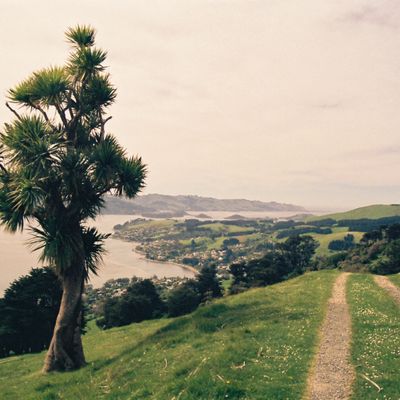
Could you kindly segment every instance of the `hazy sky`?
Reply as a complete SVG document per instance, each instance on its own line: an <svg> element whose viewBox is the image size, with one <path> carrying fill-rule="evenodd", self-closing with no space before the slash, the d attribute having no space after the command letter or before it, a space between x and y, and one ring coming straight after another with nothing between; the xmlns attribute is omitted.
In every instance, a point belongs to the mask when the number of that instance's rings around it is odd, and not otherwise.
<svg viewBox="0 0 400 400"><path fill-rule="evenodd" d="M97 44L109 52L108 65L118 92L109 127L130 152L142 155L150 170L146 193L195 194L229 198L236 197L297 203L307 206L346 207L377 203L400 203L400 1L396 0L224 0L62 1L50 0L30 1L0 0L0 92L3 100L7 90L35 69L52 64L61 64L67 57L68 48L63 35L66 28L77 23L91 24L98 30ZM6 122L12 116L0 101L0 123Z"/></svg>

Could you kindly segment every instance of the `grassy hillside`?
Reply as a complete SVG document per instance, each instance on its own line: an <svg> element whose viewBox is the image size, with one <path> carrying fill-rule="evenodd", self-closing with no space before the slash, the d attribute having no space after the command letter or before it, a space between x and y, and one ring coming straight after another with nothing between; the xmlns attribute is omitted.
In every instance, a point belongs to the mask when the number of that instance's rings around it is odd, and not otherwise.
<svg viewBox="0 0 400 400"><path fill-rule="evenodd" d="M315 351L318 334L336 272L325 271L310 273L298 278L266 288L252 290L237 296L231 296L199 309L194 314L179 318L150 321L102 332L91 326L84 342L89 364L82 370L70 373L56 373L43 376L40 372L44 354L22 356L0 360L0 397L5 399L44 400L71 399L157 399L161 400L276 399L300 399L304 392L308 373Z"/></svg>
<svg viewBox="0 0 400 400"><path fill-rule="evenodd" d="M354 232L348 231L348 229L344 227L334 227L332 234L318 234L314 233L308 234L320 243L316 251L316 255L321 256L325 256L336 253L328 249L328 247L330 242L334 240L342 240L346 235L351 234L354 236L356 244L358 243L364 234L360 232Z"/></svg>
<svg viewBox="0 0 400 400"><path fill-rule="evenodd" d="M316 221L325 219L330 218L335 220L356 219L368 218L369 219L375 219L394 216L400 216L400 205L385 205L380 204L376 205L373 205L362 207L352 210L346 212L330 214L316 217L311 217L306 219L306 221Z"/></svg>
<svg viewBox="0 0 400 400"><path fill-rule="evenodd" d="M357 232L349 231L347 227L332 227L332 233L327 234L323 234L313 233L314 232L303 234L312 237L319 243L319 246L317 247L315 255L318 256L328 256L336 252L329 250L328 246L331 241L336 240L342 240L346 235L351 234L354 236L355 243L359 243L361 238L362 238L363 234L362 232ZM272 235L271 239L276 242L284 242L288 238L280 239L276 239L276 235Z"/></svg>
<svg viewBox="0 0 400 400"><path fill-rule="evenodd" d="M398 399L400 391L398 376L400 365L399 351L400 347L400 324L399 307L392 298L388 296L385 290L377 286L373 281L373 275L356 274L351 276L348 288L348 296L353 322L353 339L352 354L353 364L356 368L356 378L353 388L353 399L373 400L378 399ZM379 393L369 379L383 389ZM398 277L392 277L393 281L400 283Z"/></svg>

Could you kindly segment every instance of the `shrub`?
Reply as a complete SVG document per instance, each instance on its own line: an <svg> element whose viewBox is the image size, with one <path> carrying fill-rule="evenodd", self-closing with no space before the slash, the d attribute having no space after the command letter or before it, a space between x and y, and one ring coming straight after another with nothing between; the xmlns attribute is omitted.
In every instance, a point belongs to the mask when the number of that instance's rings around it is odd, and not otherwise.
<svg viewBox="0 0 400 400"><path fill-rule="evenodd" d="M347 256L347 252L343 251L344 252L337 252L333 254L328 256L318 257L313 265L313 270L334 269L339 267L339 264L345 260Z"/></svg>
<svg viewBox="0 0 400 400"><path fill-rule="evenodd" d="M289 277L301 274L310 266L312 257L315 252L317 244L313 238L309 236L294 236L289 238L283 243L276 245L275 249L266 253L262 258L251 260L247 262L236 263L231 265L230 271L233 276L233 282L230 289L231 294L240 292L245 288L269 285L279 282Z"/></svg>
<svg viewBox="0 0 400 400"><path fill-rule="evenodd" d="M345 251L355 247L354 238L355 237L351 234L347 234L343 239L344 240L335 240L331 241L328 245L328 249L334 251Z"/></svg>
<svg viewBox="0 0 400 400"><path fill-rule="evenodd" d="M222 296L222 289L219 281L217 277L217 271L215 265L207 265L209 266L204 266L198 275L196 281L196 286L199 293L201 297L201 301L206 301L212 298L217 298Z"/></svg>
<svg viewBox="0 0 400 400"><path fill-rule="evenodd" d="M62 291L60 283L53 271L49 268L32 269L28 275L15 280L5 292L4 298L0 300L0 357L8 356L11 352L15 354L38 352L48 347L50 342L61 299Z"/></svg>
<svg viewBox="0 0 400 400"><path fill-rule="evenodd" d="M144 320L155 318L161 316L165 308L164 304L160 298L155 286L152 281L148 279L137 280L128 287L125 293L120 296L112 297L105 300L102 317L96 321L97 325L105 329L117 326L121 326L136 322L140 322Z"/></svg>
<svg viewBox="0 0 400 400"><path fill-rule="evenodd" d="M201 295L198 290L195 280L190 280L176 288L171 290L168 296L167 302L168 314L169 316L174 317L182 315L187 314L195 310L199 305L201 301Z"/></svg>
<svg viewBox="0 0 400 400"><path fill-rule="evenodd" d="M275 236L279 239L287 238L288 237L295 236L307 233L327 234L331 234L333 229L329 228L323 228L311 226L305 226L307 227L290 228L292 229L284 230L281 231Z"/></svg>

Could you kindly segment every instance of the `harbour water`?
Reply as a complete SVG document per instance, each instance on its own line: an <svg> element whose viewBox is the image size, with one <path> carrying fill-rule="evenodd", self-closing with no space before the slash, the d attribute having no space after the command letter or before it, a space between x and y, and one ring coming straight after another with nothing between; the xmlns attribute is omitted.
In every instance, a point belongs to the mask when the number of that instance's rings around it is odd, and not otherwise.
<svg viewBox="0 0 400 400"><path fill-rule="evenodd" d="M171 277L175 276L184 277L192 277L195 273L187 268L171 263L163 263L147 260L141 255L133 251L134 247L133 243L125 242L117 239L109 238L106 242L106 248L107 252L104 256L103 264L100 266L98 276L92 276L91 283L96 287L100 287L106 280L124 277L130 278L134 276L148 278L155 275L159 277ZM27 274L32 267L36 267L41 265L38 261L39 256L38 252L33 253L26 243L30 236L28 231L20 233L13 234L6 232L0 227L0 297L12 281L23 275ZM106 215L98 217L93 224L103 233L112 233L112 229L116 224L123 223L128 220L132 219L132 215Z"/></svg>

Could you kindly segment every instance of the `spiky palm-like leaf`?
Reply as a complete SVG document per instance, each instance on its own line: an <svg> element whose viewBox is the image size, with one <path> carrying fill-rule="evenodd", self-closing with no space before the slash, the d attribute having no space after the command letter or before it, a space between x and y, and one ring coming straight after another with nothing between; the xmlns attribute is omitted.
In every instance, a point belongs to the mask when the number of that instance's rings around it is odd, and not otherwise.
<svg viewBox="0 0 400 400"><path fill-rule="evenodd" d="M6 155L8 162L14 165L23 165L23 168L30 169L31 173L45 173L59 157L62 152L63 143L61 133L52 131L46 122L40 117L33 115L31 116L24 116L19 120L7 125L4 132L0 135L0 139L3 144L3 155Z"/></svg>
<svg viewBox="0 0 400 400"><path fill-rule="evenodd" d="M147 170L146 166L142 162L141 157L132 157L128 158L125 158L121 163L116 186L116 192L118 196L124 195L129 198L133 198L135 196L143 189L144 185L144 181L147 174Z"/></svg>
<svg viewBox="0 0 400 400"><path fill-rule="evenodd" d="M96 146L90 155L90 158L94 166L94 177L101 186L106 187L110 185L116 179L122 162L125 157L125 153L121 146L117 142L116 138L111 135L107 135L101 143Z"/></svg>
<svg viewBox="0 0 400 400"><path fill-rule="evenodd" d="M34 73L34 79L32 80L33 90L35 95L39 100L42 105L46 106L56 105L64 101L70 85L69 77L64 68L58 67L51 67Z"/></svg>
<svg viewBox="0 0 400 400"><path fill-rule="evenodd" d="M86 265L86 279L89 275L89 273L97 274L99 264L102 262L102 257L105 252L104 241L111 235L107 234L102 234L98 232L96 228L87 228L85 227L82 231L82 237L84 249Z"/></svg>
<svg viewBox="0 0 400 400"><path fill-rule="evenodd" d="M33 83L34 78L32 76L27 79L21 82L12 89L9 90L8 95L9 99L15 102L29 106L39 100L34 91L34 81Z"/></svg>
<svg viewBox="0 0 400 400"><path fill-rule="evenodd" d="M82 103L86 105L89 112L100 107L106 107L112 104L116 97L116 90L111 84L109 78L109 74L103 76L99 75L93 76L88 82L83 93L82 100L81 98Z"/></svg>
<svg viewBox="0 0 400 400"><path fill-rule="evenodd" d="M9 99L15 102L31 107L42 106L46 107L58 104L64 100L70 85L69 77L65 69L61 67L50 67L36 72L29 78L21 82L13 89L9 90Z"/></svg>
<svg viewBox="0 0 400 400"><path fill-rule="evenodd" d="M104 71L105 67L103 64L108 54L104 51L99 49L87 47L82 47L77 50L70 55L68 66L70 73L79 77L83 77L88 76Z"/></svg>
<svg viewBox="0 0 400 400"><path fill-rule="evenodd" d="M104 203L103 198L98 194L97 187L93 185L92 173L93 167L87 157L83 154L75 151L71 151L63 156L61 161L62 177L62 190L61 192L64 203L69 213L78 215L79 219L84 220L88 218L94 218L99 212Z"/></svg>
<svg viewBox="0 0 400 400"><path fill-rule="evenodd" d="M11 232L22 231L24 227L25 210L20 208L16 208L11 197L10 190L3 185L0 191L0 211L1 221L4 226L7 230Z"/></svg>
<svg viewBox="0 0 400 400"><path fill-rule="evenodd" d="M24 214L29 215L34 214L35 210L41 205L46 194L42 187L38 183L34 177L27 176L27 173L19 175L15 178L10 186L9 198L12 205L14 209L19 210L24 210Z"/></svg>
<svg viewBox="0 0 400 400"><path fill-rule="evenodd" d="M90 47L94 45L95 41L95 36L96 32L94 28L88 25L79 25L75 27L68 29L65 34L68 42L75 46L80 47Z"/></svg>
<svg viewBox="0 0 400 400"><path fill-rule="evenodd" d="M39 227L31 226L32 239L29 242L34 251L41 250L40 261L45 262L56 268L58 273L62 276L69 269L73 268L79 259L84 257L84 251L81 238L71 227L66 219L60 220L53 218L48 220Z"/></svg>

